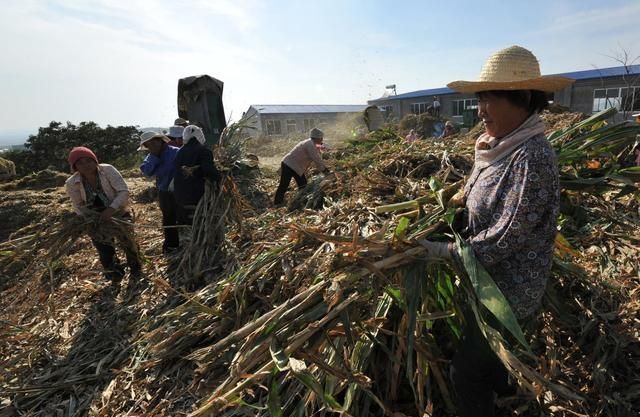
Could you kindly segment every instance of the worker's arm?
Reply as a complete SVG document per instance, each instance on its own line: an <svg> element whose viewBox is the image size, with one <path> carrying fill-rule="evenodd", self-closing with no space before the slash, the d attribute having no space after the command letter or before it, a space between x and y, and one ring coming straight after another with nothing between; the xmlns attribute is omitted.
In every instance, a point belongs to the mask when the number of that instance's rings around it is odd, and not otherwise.
<svg viewBox="0 0 640 417"><path fill-rule="evenodd" d="M141 172L146 176L150 177L155 175L155 173L159 166L161 161L160 157L149 153L145 158L140 168Z"/></svg>
<svg viewBox="0 0 640 417"><path fill-rule="evenodd" d="M74 182L70 178L65 185L66 192L70 199L71 200L74 212L79 215L83 215L84 214L83 210L84 202L80 191Z"/></svg>
<svg viewBox="0 0 640 417"><path fill-rule="evenodd" d="M200 153L199 162L200 167L203 177L211 180L218 183L221 179L221 174L214 165L213 156L212 152L208 149L204 148Z"/></svg>
<svg viewBox="0 0 640 417"><path fill-rule="evenodd" d="M128 186L120 173L115 167L108 165L101 167L107 180L116 193L116 195L109 207L118 210L124 208L128 204L129 194Z"/></svg>
<svg viewBox="0 0 640 417"><path fill-rule="evenodd" d="M309 157L320 171L327 171L328 169L325 164L321 157L320 153L313 142L314 141L310 141L305 145L305 149Z"/></svg>

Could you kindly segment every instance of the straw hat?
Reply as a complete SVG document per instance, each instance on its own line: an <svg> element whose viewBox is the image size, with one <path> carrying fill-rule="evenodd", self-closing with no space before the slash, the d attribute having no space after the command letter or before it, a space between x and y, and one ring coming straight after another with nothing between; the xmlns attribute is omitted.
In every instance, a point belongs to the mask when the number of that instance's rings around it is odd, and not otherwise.
<svg viewBox="0 0 640 417"><path fill-rule="evenodd" d="M557 76L541 76L539 64L537 59L532 52L522 47L515 45L494 53L483 65L478 81L455 81L447 84L448 87L462 93L473 93L494 90L538 90L548 92L558 91L572 84L575 80L569 78Z"/></svg>
<svg viewBox="0 0 640 417"><path fill-rule="evenodd" d="M147 150L145 143L155 138L159 138L163 140L165 143L170 141L170 139L166 136L164 134L152 131L148 131L143 133L140 137L140 141L138 151L142 151Z"/></svg>

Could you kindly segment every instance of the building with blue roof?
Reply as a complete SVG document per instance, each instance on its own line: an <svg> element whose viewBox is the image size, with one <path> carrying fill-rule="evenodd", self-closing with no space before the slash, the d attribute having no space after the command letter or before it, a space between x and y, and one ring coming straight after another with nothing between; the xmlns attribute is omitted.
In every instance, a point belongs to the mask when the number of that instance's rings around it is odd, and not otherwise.
<svg viewBox="0 0 640 417"><path fill-rule="evenodd" d="M633 113L640 112L640 65L633 65L578 71L550 75L562 76L576 80L574 84L563 90L550 95L549 99L555 104L566 107L575 112L580 112L588 114L595 113L610 107L617 107L625 116L629 116ZM376 105L385 112L386 117L400 119L409 114L418 114L425 113L437 98L440 104L440 116L462 123L465 115L472 114L477 107L477 100L474 94L466 93L458 93L446 87L421 90L383 97L369 101L369 105Z"/></svg>
<svg viewBox="0 0 640 417"><path fill-rule="evenodd" d="M252 105L245 113L245 117L250 117L255 129L250 131L250 135L276 138L290 136L299 136L305 134L315 127L324 128L337 124L341 119L361 114L369 105Z"/></svg>

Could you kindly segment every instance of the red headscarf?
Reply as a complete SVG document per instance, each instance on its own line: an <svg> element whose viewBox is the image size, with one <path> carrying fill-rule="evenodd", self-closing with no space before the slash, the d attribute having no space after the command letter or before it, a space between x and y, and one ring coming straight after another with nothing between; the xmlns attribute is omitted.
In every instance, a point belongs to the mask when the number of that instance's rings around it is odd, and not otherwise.
<svg viewBox="0 0 640 417"><path fill-rule="evenodd" d="M86 157L94 160L98 164L98 160L94 152L90 149L86 147L74 147L70 152L68 157L68 161L70 166L73 171L76 171L75 165L77 161L81 158Z"/></svg>

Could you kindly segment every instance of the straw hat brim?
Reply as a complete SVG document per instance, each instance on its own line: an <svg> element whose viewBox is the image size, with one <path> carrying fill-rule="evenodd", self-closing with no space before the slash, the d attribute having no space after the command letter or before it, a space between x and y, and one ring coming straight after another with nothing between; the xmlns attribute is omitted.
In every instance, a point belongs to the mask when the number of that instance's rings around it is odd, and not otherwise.
<svg viewBox="0 0 640 417"><path fill-rule="evenodd" d="M162 139L165 143L167 143L171 141L171 139L165 135L161 134L157 134L143 141L141 139L141 141L137 150L138 151L146 151L147 149L144 144L152 140L153 139L158 138Z"/></svg>
<svg viewBox="0 0 640 417"><path fill-rule="evenodd" d="M446 86L460 93L475 93L484 91L501 90L537 90L547 92L555 92L563 89L575 82L575 80L569 78L556 76L543 76L536 78L517 81L498 82L492 81L453 81Z"/></svg>

